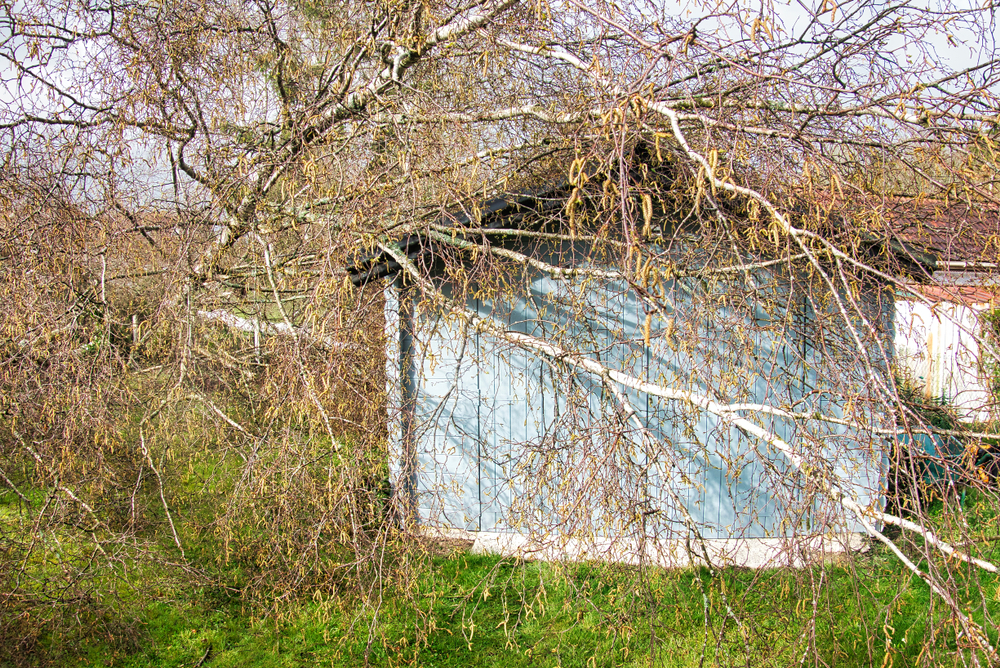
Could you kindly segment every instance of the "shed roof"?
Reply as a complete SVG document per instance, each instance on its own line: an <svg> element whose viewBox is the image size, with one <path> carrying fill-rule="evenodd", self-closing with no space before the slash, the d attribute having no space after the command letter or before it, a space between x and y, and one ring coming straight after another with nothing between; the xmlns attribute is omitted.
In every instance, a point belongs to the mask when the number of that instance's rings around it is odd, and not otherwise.
<svg viewBox="0 0 1000 668"><path fill-rule="evenodd" d="M884 217L901 240L936 254L940 262L957 265L964 263L984 264L983 269L990 269L988 265L1000 263L1000 209L993 205L965 201L953 202L907 199L892 199L884 202Z"/></svg>
<svg viewBox="0 0 1000 668"><path fill-rule="evenodd" d="M924 282L936 268L968 268L975 271L1000 270L1000 207L977 203L896 197L864 204L852 201L854 211L870 210L878 220L874 227L863 235L862 243L872 249L887 250L897 263L894 270L906 275L923 276ZM553 213L564 205L574 186L564 179L519 192L502 194L471 207L456 208L442 213L435 223L460 228L476 223L483 228L500 229L523 227L527 220L543 218L540 214ZM362 258L347 270L354 285L360 285L398 273L401 268L388 254L380 251ZM417 232L409 232L395 242L398 248L416 263L431 264L439 261L428 239ZM832 206L831 220L843 229L853 217L844 207ZM964 289L960 299L976 301L980 294L973 295ZM587 164L591 174L602 171L601 165Z"/></svg>

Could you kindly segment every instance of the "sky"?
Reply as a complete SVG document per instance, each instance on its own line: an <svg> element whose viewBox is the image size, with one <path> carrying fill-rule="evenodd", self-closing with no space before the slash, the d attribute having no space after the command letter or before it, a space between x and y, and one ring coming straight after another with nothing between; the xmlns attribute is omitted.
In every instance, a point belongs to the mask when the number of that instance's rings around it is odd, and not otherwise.
<svg viewBox="0 0 1000 668"><path fill-rule="evenodd" d="M882 57L895 58L897 63L924 62L929 67L945 70L964 69L978 62L997 58L997 30L995 9L980 15L988 22L984 25L974 25L963 21L956 12L973 9L975 0L924 0L916 2L897 3L915 14L921 10L937 12L926 27L921 42L899 34L888 39ZM9 58L35 63L38 72L63 85L70 84L101 57L98 43L75 46L55 53L46 66L30 56L24 41L11 37L11 24L0 16L0 58L8 57L0 62L0 124L27 112L43 115L61 111L66 102L27 78L19 77ZM734 39L744 36L754 17L772 18L784 26L786 34L797 34L807 26L812 17L818 16L822 25L827 26L849 14L854 14L860 22L886 4L881 2L844 2L838 5L832 0L737 0L725 5L724 0L712 6L728 13L729 18L702 25L699 29L703 32L708 29L724 32ZM154 198L170 196L170 172L162 158L157 159L153 148L136 143L135 162L132 167L136 190ZM692 20L705 11L706 2L679 2L674 9L661 4L662 0L650 0L653 7ZM83 99L98 96L98 89L78 86L75 92ZM16 0L7 13L32 10L25 0ZM862 58L853 62L851 67L864 68L869 63ZM6 146L9 140L0 136L0 146ZM742 24L734 19L738 15L743 19Z"/></svg>

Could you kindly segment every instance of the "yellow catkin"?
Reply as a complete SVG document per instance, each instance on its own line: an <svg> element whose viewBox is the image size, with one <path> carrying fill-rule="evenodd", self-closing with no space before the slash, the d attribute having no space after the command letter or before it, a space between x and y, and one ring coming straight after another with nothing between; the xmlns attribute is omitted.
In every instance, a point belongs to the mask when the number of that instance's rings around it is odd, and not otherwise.
<svg viewBox="0 0 1000 668"><path fill-rule="evenodd" d="M569 171L568 178L570 184L577 185L579 184L579 179L583 170L583 158L576 158L571 164Z"/></svg>
<svg viewBox="0 0 1000 668"><path fill-rule="evenodd" d="M651 225L653 212L652 199L648 193L644 193L641 198L642 200L642 209L644 221L644 228L643 232L644 236L649 237L651 233Z"/></svg>
<svg viewBox="0 0 1000 668"><path fill-rule="evenodd" d="M649 284L649 277L653 258L651 255L644 264L640 274L640 282L644 287L648 288Z"/></svg>

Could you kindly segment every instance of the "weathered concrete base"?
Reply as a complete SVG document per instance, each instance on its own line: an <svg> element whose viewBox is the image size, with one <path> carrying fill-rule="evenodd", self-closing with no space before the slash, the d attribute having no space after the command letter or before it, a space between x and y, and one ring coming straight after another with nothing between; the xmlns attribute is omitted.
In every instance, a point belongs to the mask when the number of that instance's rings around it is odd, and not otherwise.
<svg viewBox="0 0 1000 668"><path fill-rule="evenodd" d="M543 542L533 541L530 536L515 533L481 532L423 527L422 531L425 535L473 542L472 552L479 554L496 554L543 561L600 561L638 565L642 563L668 568L679 568L705 564L706 560L699 544L692 540L689 545L682 539L662 540L647 539L641 542L629 539L612 539L602 538L586 541L575 539L553 539ZM865 534L844 533L836 535L821 535L769 538L709 539L704 541L709 560L716 567L731 566L756 569L786 567L798 568L839 559L852 552L866 551L868 547Z"/></svg>

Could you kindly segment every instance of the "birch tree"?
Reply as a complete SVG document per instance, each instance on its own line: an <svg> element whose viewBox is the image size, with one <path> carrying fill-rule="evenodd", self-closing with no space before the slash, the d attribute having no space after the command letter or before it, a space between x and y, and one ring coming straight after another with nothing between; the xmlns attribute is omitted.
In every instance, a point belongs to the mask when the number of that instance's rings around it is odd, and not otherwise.
<svg viewBox="0 0 1000 668"><path fill-rule="evenodd" d="M354 288L346 270L374 256L393 260L423 306L541 362L564 385L588 383L605 389L604 439L672 457L670 447L637 418L636 391L695 419L706 414L744 432L781 462L775 478L823 502L819 526L849 518L928 586L947 612L963 661L996 662L991 616L975 573L996 573L996 557L982 531L948 498L934 516L918 495L904 508L858 504L819 461L807 435L839 424L891 459L901 487L918 485L922 469L893 445L896 436L934 430L893 376L893 356L863 295L869 286L921 299L913 283L933 284L938 261L901 235L900 203L930 219L959 207L991 221L998 210L996 8L940 1L924 7L886 3L696 3L685 8L656 3L478 1L301 3L198 1L152 5L37 2L3 9L3 260L4 282L2 483L25 503L35 487L52 490L45 522L73 520L110 564L112 548L168 559L144 541L143 522L162 515L180 559L195 530L216 531L228 551L261 565L256 583L296 591L319 589L343 571L382 575L381 550L400 525L382 481L388 452L380 284ZM516 298L525 272L542 273L565 287L568 319L588 318L581 284L618 286L650 314L637 336L680 351L715 345L702 331L673 332L664 280L700 285L690 317L745 313L751 298L769 291L752 276L760 268L796 281L793 295L821 315L809 341L829 346L817 371L841 408L829 414L804 401L747 402L741 393L755 378L705 373L698 386L646 379L607 364L580 338L521 334L467 311L468 298ZM218 430L217 455L240 471L217 515L203 525L178 515L179 472L168 454L180 424L195 433L206 423ZM498 231L482 227L482 201L560 183L554 206L536 208L532 228ZM590 462L608 479L621 519L648 511L629 484L643 475L623 450ZM951 463L953 478L995 509L995 491ZM532 255L541 243L587 244L588 257ZM556 469L525 469L539 495L560 484ZM983 242L967 269L996 266L996 246ZM430 247L437 266L411 260L401 239ZM802 425L802 439L785 440L769 427L776 419ZM698 525L686 516L691 551L705 557ZM559 429L583 429L581 415L569 409ZM780 330L780 295L773 295L770 327ZM267 539L247 540L244 528L264 525ZM678 251L677 230L700 239ZM441 275L460 290L441 291Z"/></svg>

